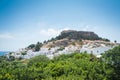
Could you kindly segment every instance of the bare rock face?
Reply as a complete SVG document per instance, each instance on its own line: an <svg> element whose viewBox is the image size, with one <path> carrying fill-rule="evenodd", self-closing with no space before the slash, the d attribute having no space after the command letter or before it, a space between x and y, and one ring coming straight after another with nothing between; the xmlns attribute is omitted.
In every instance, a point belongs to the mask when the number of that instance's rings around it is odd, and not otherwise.
<svg viewBox="0 0 120 80"><path fill-rule="evenodd" d="M101 39L98 35L93 32L85 31L81 31L69 30L65 30L63 31L62 31L60 35L55 38L60 39L61 39L65 38L78 40L82 39L87 40L100 40Z"/></svg>

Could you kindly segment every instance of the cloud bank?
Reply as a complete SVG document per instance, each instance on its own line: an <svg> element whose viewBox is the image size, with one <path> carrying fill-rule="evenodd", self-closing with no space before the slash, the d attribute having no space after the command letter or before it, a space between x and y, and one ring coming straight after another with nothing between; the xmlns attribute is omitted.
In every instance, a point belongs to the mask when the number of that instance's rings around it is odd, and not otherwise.
<svg viewBox="0 0 120 80"><path fill-rule="evenodd" d="M15 37L10 34L0 34L0 39L13 39Z"/></svg>
<svg viewBox="0 0 120 80"><path fill-rule="evenodd" d="M39 34L40 32L40 36L41 35L45 37L54 37L60 34L61 31L65 30L69 30L71 28L67 28L59 29L50 28L48 29L44 29L40 30Z"/></svg>

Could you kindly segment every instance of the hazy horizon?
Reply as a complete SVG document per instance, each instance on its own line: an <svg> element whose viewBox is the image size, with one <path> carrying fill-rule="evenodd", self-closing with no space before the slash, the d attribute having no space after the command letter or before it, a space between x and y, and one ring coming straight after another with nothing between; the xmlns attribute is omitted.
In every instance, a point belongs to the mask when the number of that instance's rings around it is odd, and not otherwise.
<svg viewBox="0 0 120 80"><path fill-rule="evenodd" d="M88 31L93 31L101 37L110 39L113 42L115 40L120 43L120 37L119 39L120 29L120 1L118 0L0 0L0 51L12 51L20 49L18 48L23 48L28 46L29 44L33 44L39 42L37 41L43 42L41 41L47 40L58 35L62 30L66 30L71 29L69 30Z"/></svg>

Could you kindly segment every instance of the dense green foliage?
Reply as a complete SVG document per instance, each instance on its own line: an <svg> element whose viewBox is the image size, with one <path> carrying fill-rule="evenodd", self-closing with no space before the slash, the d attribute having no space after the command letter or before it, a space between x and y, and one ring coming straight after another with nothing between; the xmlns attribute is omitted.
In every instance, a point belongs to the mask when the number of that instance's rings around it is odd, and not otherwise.
<svg viewBox="0 0 120 80"><path fill-rule="evenodd" d="M65 54L55 57L52 59L50 59L43 55L39 56L37 56L33 58L26 60L18 60L14 58L11 58L11 60L8 60L7 57L3 56L0 57L0 80L120 80L120 46L118 46L110 50L105 52L100 59L96 58L93 54L81 53Z"/></svg>
<svg viewBox="0 0 120 80"><path fill-rule="evenodd" d="M54 57L54 59L49 59L45 56L37 56L28 60L22 60L6 61L4 57L1 57L0 69L0 80L110 80L113 72L114 71L112 67L108 65L104 62L99 59L97 59L94 55L85 53L74 53L72 54L64 54L57 57Z"/></svg>
<svg viewBox="0 0 120 80"><path fill-rule="evenodd" d="M26 55L28 53L25 51L20 53L23 55Z"/></svg>
<svg viewBox="0 0 120 80"><path fill-rule="evenodd" d="M35 44L31 44L26 48L33 49L35 46Z"/></svg>
<svg viewBox="0 0 120 80"><path fill-rule="evenodd" d="M103 55L103 59L108 65L113 67L114 69L114 74L112 76L113 80L120 80L120 46L116 46L118 47L114 47L114 48L110 50L105 52Z"/></svg>
<svg viewBox="0 0 120 80"><path fill-rule="evenodd" d="M34 51L39 51L43 44L39 42L35 43L37 44L32 44L27 47L28 49L32 49Z"/></svg>

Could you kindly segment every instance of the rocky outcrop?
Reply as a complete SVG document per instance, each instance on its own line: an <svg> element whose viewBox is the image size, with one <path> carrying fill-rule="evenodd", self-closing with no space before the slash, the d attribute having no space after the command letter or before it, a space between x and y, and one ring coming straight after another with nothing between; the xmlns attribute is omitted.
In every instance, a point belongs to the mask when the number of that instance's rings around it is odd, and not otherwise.
<svg viewBox="0 0 120 80"><path fill-rule="evenodd" d="M85 31L81 31L69 30L66 30L62 31L60 35L55 38L59 40L59 39L63 39L66 38L70 39L81 40L81 39L86 40L100 40L101 39L98 35L93 32Z"/></svg>

